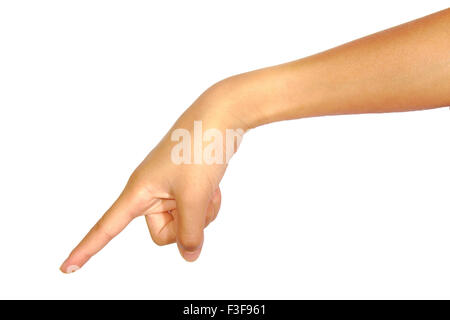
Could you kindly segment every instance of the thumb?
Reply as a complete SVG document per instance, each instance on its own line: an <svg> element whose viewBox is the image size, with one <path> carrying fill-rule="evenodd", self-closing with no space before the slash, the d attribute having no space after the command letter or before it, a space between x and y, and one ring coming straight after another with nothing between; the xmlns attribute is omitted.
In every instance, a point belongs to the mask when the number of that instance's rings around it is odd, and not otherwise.
<svg viewBox="0 0 450 320"><path fill-rule="evenodd" d="M199 256L202 248L204 237L203 230L205 226L208 203L208 197L193 197L177 199L177 207L176 224L177 228L176 237L178 247L181 254L184 259L190 262L195 261Z"/></svg>

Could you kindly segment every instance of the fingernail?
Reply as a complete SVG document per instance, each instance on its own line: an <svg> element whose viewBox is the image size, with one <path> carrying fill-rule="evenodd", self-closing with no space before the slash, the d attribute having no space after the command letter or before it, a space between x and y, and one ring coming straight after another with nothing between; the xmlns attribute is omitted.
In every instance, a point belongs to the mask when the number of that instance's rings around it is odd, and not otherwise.
<svg viewBox="0 0 450 320"><path fill-rule="evenodd" d="M183 249L183 255L184 259L188 261L188 262L192 262L196 260L199 257L201 249L194 251L184 251Z"/></svg>
<svg viewBox="0 0 450 320"><path fill-rule="evenodd" d="M76 265L71 265L67 267L65 273L73 273L80 269L80 267Z"/></svg>

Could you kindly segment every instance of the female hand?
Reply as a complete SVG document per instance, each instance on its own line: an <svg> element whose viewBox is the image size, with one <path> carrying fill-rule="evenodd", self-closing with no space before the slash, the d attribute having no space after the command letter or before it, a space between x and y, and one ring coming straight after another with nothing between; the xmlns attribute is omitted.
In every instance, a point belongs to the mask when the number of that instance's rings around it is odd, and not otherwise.
<svg viewBox="0 0 450 320"><path fill-rule="evenodd" d="M450 22L450 8L300 60L239 75L223 80L206 91L178 120L168 134L134 172L120 197L74 250L60 268L65 272L74 271L102 248L133 219L145 214L153 240L162 245L176 241L183 257L192 262L199 256L203 240L203 228L216 217L220 204L219 183L225 171L227 162L235 151L245 130L275 121L327 115L408 111L441 107L450 105L450 43L448 33ZM200 143L187 143L181 154L173 151L179 150L172 137L191 136L197 141L200 133ZM230 129L238 141L227 138ZM211 142L203 148L201 141ZM201 123L202 129L196 129L196 123ZM187 137L183 142L193 140Z"/></svg>
<svg viewBox="0 0 450 320"><path fill-rule="evenodd" d="M219 183L225 171L227 151L225 147L208 154L207 140L212 140L207 135L208 130L217 134L226 133L226 125L231 124L230 117L217 110L223 110L227 99L222 93L221 84L217 84L205 92L180 118L169 132L144 160L133 173L120 196L71 253L61 267L61 271L68 273L76 271L118 234L136 217L145 216L152 240L159 245L166 245L176 242L182 256L188 261L195 261L200 254L203 242L203 229L217 217L221 202ZM222 143L217 135L210 143ZM196 145L200 140L206 147ZM209 156L217 160L211 164ZM214 156L223 155L222 161ZM234 142L233 148L237 147L238 140ZM180 134L190 135L182 139ZM180 146L188 147L180 152ZM244 131L238 131L241 135ZM198 157L201 153L200 162Z"/></svg>

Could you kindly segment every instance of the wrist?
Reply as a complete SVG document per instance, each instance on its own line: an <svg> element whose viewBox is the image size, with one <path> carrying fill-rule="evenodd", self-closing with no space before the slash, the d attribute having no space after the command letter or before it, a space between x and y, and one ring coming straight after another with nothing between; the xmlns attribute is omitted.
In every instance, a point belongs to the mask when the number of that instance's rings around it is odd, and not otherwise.
<svg viewBox="0 0 450 320"><path fill-rule="evenodd" d="M253 117L250 116L249 97L244 96L245 84L239 78L239 76L234 76L220 81L216 83L206 90L194 103L189 109L188 112L198 119L203 119L220 130L233 129L242 129L244 132L254 127L253 125Z"/></svg>
<svg viewBox="0 0 450 320"><path fill-rule="evenodd" d="M272 122L304 117L309 115L311 105L315 103L306 92L310 92L311 79L308 79L308 73L300 60L293 62L248 72L227 78L210 87L198 100L208 101L211 111L227 125L234 128L239 127L246 131L253 128Z"/></svg>
<svg viewBox="0 0 450 320"><path fill-rule="evenodd" d="M297 118L312 116L313 106L317 104L317 99L313 100L313 93L317 91L311 87L313 82L307 68L301 60L236 75L225 79L218 82L206 90L182 116L194 120L202 119L219 129L234 129L239 128L245 131L272 122Z"/></svg>
<svg viewBox="0 0 450 320"><path fill-rule="evenodd" d="M234 129L239 128L247 131L265 123L271 122L266 114L267 104L263 103L264 97L263 87L261 85L262 79L254 76L255 71L237 75L222 80L211 87L205 92L206 96L210 97L212 101L211 105L212 107L210 111L214 113L227 128Z"/></svg>

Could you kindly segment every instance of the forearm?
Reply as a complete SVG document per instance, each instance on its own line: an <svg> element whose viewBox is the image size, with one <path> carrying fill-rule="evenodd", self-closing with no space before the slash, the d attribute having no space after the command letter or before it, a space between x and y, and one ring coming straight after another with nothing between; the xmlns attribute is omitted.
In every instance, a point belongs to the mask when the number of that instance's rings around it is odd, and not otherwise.
<svg viewBox="0 0 450 320"><path fill-rule="evenodd" d="M208 97L221 96L214 103L220 105L213 111L230 115L234 120L239 119L241 125L251 128L267 123L283 120L325 115L388 112L416 110L432 108L450 105L450 8L431 15L369 36L300 60L235 76L218 83L199 98L200 105L207 105Z"/></svg>
<svg viewBox="0 0 450 320"><path fill-rule="evenodd" d="M218 215L221 199L219 185L229 160L245 130L270 122L306 117L337 114L400 111L438 107L450 104L450 9L359 40L328 51L290 63L255 71L225 79L204 92L178 120L170 131L135 170L121 195L67 258L61 267L62 272L72 272L81 267L129 224L131 220L141 215L145 216L152 238L159 246L176 242L181 253L186 260L193 261L198 258L203 244L203 229ZM228 139L229 131L237 133L236 138Z"/></svg>

